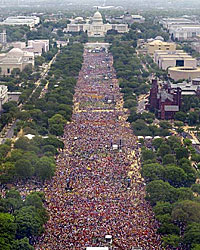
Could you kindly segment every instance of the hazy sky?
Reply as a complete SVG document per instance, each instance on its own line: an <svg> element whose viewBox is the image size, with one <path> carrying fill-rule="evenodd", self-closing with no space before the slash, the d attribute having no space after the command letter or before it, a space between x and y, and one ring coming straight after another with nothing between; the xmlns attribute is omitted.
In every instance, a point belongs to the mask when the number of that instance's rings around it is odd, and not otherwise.
<svg viewBox="0 0 200 250"><path fill-rule="evenodd" d="M144 6L149 7L147 6L154 7L167 7L171 8L180 6L184 8L194 8L199 6L200 8L200 0L77 0L26 0L0 0L0 5L14 6L23 5L29 5L33 6L40 5L40 3L49 5L69 5L70 3L73 5L84 5L89 4L91 7L95 5L102 5L127 6L131 7L138 6Z"/></svg>

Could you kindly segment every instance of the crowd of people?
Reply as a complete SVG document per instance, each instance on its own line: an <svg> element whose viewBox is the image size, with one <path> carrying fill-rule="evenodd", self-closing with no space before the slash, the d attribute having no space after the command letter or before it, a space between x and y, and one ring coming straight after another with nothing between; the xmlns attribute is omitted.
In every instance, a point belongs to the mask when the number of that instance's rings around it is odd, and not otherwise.
<svg viewBox="0 0 200 250"><path fill-rule="evenodd" d="M128 250L134 247L140 247L144 250L163 249L161 244L160 237L156 232L158 226L150 206L145 200L145 184L140 174L139 160L140 156L136 140L126 120L127 113L123 108L123 97L120 92L113 65L113 57L105 51L94 53L85 48L84 55L84 62L78 80L74 97L74 111L71 123L66 125L63 139L65 146L57 159L57 168L56 173L51 182L46 186L45 191L48 212L50 217L43 234L38 241L35 247L39 250L74 250L85 249L90 246L105 246L105 235L112 235L113 241L113 249L121 249Z"/></svg>

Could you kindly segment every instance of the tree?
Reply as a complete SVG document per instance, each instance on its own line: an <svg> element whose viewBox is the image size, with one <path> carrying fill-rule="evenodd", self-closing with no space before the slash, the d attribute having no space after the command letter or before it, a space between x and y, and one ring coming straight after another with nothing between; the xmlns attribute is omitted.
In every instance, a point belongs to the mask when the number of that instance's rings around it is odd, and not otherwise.
<svg viewBox="0 0 200 250"><path fill-rule="evenodd" d="M184 243L191 246L191 245L200 244L200 223L193 223L187 226L184 234L183 241Z"/></svg>
<svg viewBox="0 0 200 250"><path fill-rule="evenodd" d="M184 145L187 146L191 146L192 145L192 141L190 139L186 138L183 140Z"/></svg>
<svg viewBox="0 0 200 250"><path fill-rule="evenodd" d="M160 121L160 127L164 129L171 129L172 127L172 126L169 122L165 121Z"/></svg>
<svg viewBox="0 0 200 250"><path fill-rule="evenodd" d="M183 200L185 201L178 202L173 209L172 214L172 219L175 221L182 223L189 224L194 222L199 223L200 223L200 203L194 201L188 200Z"/></svg>
<svg viewBox="0 0 200 250"><path fill-rule="evenodd" d="M169 165L164 168L164 180L169 182L169 184L175 187L179 187L184 186L185 182L186 182L187 176L183 169L182 169L178 167L173 165Z"/></svg>
<svg viewBox="0 0 200 250"><path fill-rule="evenodd" d="M193 192L190 188L184 187L179 187L181 188L177 188L176 191L177 196L177 200L181 201L182 200L193 200L194 198Z"/></svg>
<svg viewBox="0 0 200 250"><path fill-rule="evenodd" d="M164 144L164 139L162 138L157 138L152 141L152 145L154 146L156 150L160 147L163 142Z"/></svg>
<svg viewBox="0 0 200 250"><path fill-rule="evenodd" d="M16 236L20 239L24 238L25 237L30 237L37 236L41 234L43 230L43 228L42 224L43 224L42 220L36 211L35 207L29 206L28 207L24 207L17 211L15 219L15 221L17 225L17 231Z"/></svg>
<svg viewBox="0 0 200 250"><path fill-rule="evenodd" d="M155 155L153 151L151 150L143 149L142 152L142 157L143 161L155 159Z"/></svg>
<svg viewBox="0 0 200 250"><path fill-rule="evenodd" d="M0 159L5 158L8 153L10 150L10 146L5 144L1 145L0 146Z"/></svg>
<svg viewBox="0 0 200 250"><path fill-rule="evenodd" d="M43 182L45 179L49 179L53 176L55 168L55 162L49 157L44 156L44 157L41 158L38 163L36 170L36 174Z"/></svg>
<svg viewBox="0 0 200 250"><path fill-rule="evenodd" d="M66 122L66 121L62 115L58 114L55 115L48 120L50 133L55 134L53 135L61 136L64 132L64 125Z"/></svg>
<svg viewBox="0 0 200 250"><path fill-rule="evenodd" d="M26 197L25 204L27 206L34 206L34 207L39 209L43 208L43 205L41 197L36 193L32 193L30 194Z"/></svg>
<svg viewBox="0 0 200 250"><path fill-rule="evenodd" d="M172 234L162 237L163 242L165 247L168 246L175 248L176 248L180 245L179 244L181 241L180 237L176 235Z"/></svg>
<svg viewBox="0 0 200 250"><path fill-rule="evenodd" d="M26 150L28 150L30 145L30 140L28 138L24 137L20 137L15 143L14 147L17 149Z"/></svg>
<svg viewBox="0 0 200 250"><path fill-rule="evenodd" d="M170 154L171 153L171 149L169 145L164 143L162 144L161 145L158 150L158 155L162 157L163 157L167 154Z"/></svg>
<svg viewBox="0 0 200 250"><path fill-rule="evenodd" d="M13 216L7 213L0 213L0 247L1 247L0 249L6 249L10 250L10 244L15 238L16 228L16 224Z"/></svg>
<svg viewBox="0 0 200 250"><path fill-rule="evenodd" d="M149 182L155 180L163 179L164 175L164 167L162 165L155 163L151 163L153 164L147 164L142 167L142 176Z"/></svg>
<svg viewBox="0 0 200 250"><path fill-rule="evenodd" d="M28 238L24 237L26 238L24 238L20 240L15 240L12 245L12 250L34 250L34 247L29 244L29 242Z"/></svg>
<svg viewBox="0 0 200 250"><path fill-rule="evenodd" d="M183 158L188 158L189 157L189 153L187 149L188 148L180 147L178 148L176 148L175 151L177 160L179 160Z"/></svg>
<svg viewBox="0 0 200 250"><path fill-rule="evenodd" d="M187 115L185 112L180 111L175 113L175 117L174 118L179 121L185 122Z"/></svg>
<svg viewBox="0 0 200 250"><path fill-rule="evenodd" d="M153 208L154 213L157 215L171 214L173 206L172 208L172 205L168 202L157 202L157 203Z"/></svg>
<svg viewBox="0 0 200 250"><path fill-rule="evenodd" d="M6 199L4 199L4 206L7 212L12 213L13 213L17 210L21 208L23 204L23 202L21 198L21 196L19 192L13 189L12 189L8 192L6 192Z"/></svg>
<svg viewBox="0 0 200 250"><path fill-rule="evenodd" d="M20 159L22 160L18 160L15 165L16 173L20 178L24 179L32 177L33 173L34 173L34 169L29 160L27 159L28 160L24 159Z"/></svg>
<svg viewBox="0 0 200 250"><path fill-rule="evenodd" d="M180 139L179 138L174 136L170 136L167 140L167 144L170 146L171 150L174 150L175 148L179 148L181 144L182 144Z"/></svg>
<svg viewBox="0 0 200 250"><path fill-rule="evenodd" d="M173 202L177 200L175 188L173 187L168 183L161 180L157 180L150 182L147 186L146 190L147 194L146 198L150 201L152 205L154 205L158 202L162 202L160 201L167 202Z"/></svg>
<svg viewBox="0 0 200 250"><path fill-rule="evenodd" d="M162 223L158 230L158 233L165 235L170 234L178 235L180 230L178 226L177 226L172 223L168 223L164 222L166 223ZM158 217L157 219L159 219ZM170 215L169 216L170 218Z"/></svg>
<svg viewBox="0 0 200 250"><path fill-rule="evenodd" d="M191 249L194 250L200 250L200 244L195 244L193 248Z"/></svg>
<svg viewBox="0 0 200 250"><path fill-rule="evenodd" d="M20 69L18 68L14 68L11 73L14 77L20 74Z"/></svg>
<svg viewBox="0 0 200 250"><path fill-rule="evenodd" d="M200 184L193 184L191 187L192 191L198 193L200 196Z"/></svg>
<svg viewBox="0 0 200 250"><path fill-rule="evenodd" d="M188 122L189 125L192 126L196 124L198 120L198 114L195 112L189 112L189 114L187 118Z"/></svg>
<svg viewBox="0 0 200 250"><path fill-rule="evenodd" d="M166 154L163 158L163 163L164 165L173 164L175 163L175 158L173 154Z"/></svg>

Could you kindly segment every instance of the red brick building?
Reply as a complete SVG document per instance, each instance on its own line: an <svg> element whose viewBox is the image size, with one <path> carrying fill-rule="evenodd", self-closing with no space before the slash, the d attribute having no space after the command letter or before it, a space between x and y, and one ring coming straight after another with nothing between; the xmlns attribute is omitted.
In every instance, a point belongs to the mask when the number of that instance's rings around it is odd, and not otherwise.
<svg viewBox="0 0 200 250"><path fill-rule="evenodd" d="M153 111L155 111L159 119L173 119L176 112L180 111L181 101L181 89L179 88L175 89L171 89L169 85L165 83L161 85L159 85L157 80L153 79L155 80L152 80L152 87L150 91L149 102L147 108Z"/></svg>

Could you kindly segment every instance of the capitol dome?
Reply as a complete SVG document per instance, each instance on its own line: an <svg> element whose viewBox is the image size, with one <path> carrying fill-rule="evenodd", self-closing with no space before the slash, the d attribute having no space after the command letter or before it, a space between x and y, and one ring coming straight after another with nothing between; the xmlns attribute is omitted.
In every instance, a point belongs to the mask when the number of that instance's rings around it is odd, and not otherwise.
<svg viewBox="0 0 200 250"><path fill-rule="evenodd" d="M93 21L93 23L99 24L103 24L103 19L101 14L98 10L97 13L96 11L92 19Z"/></svg>

